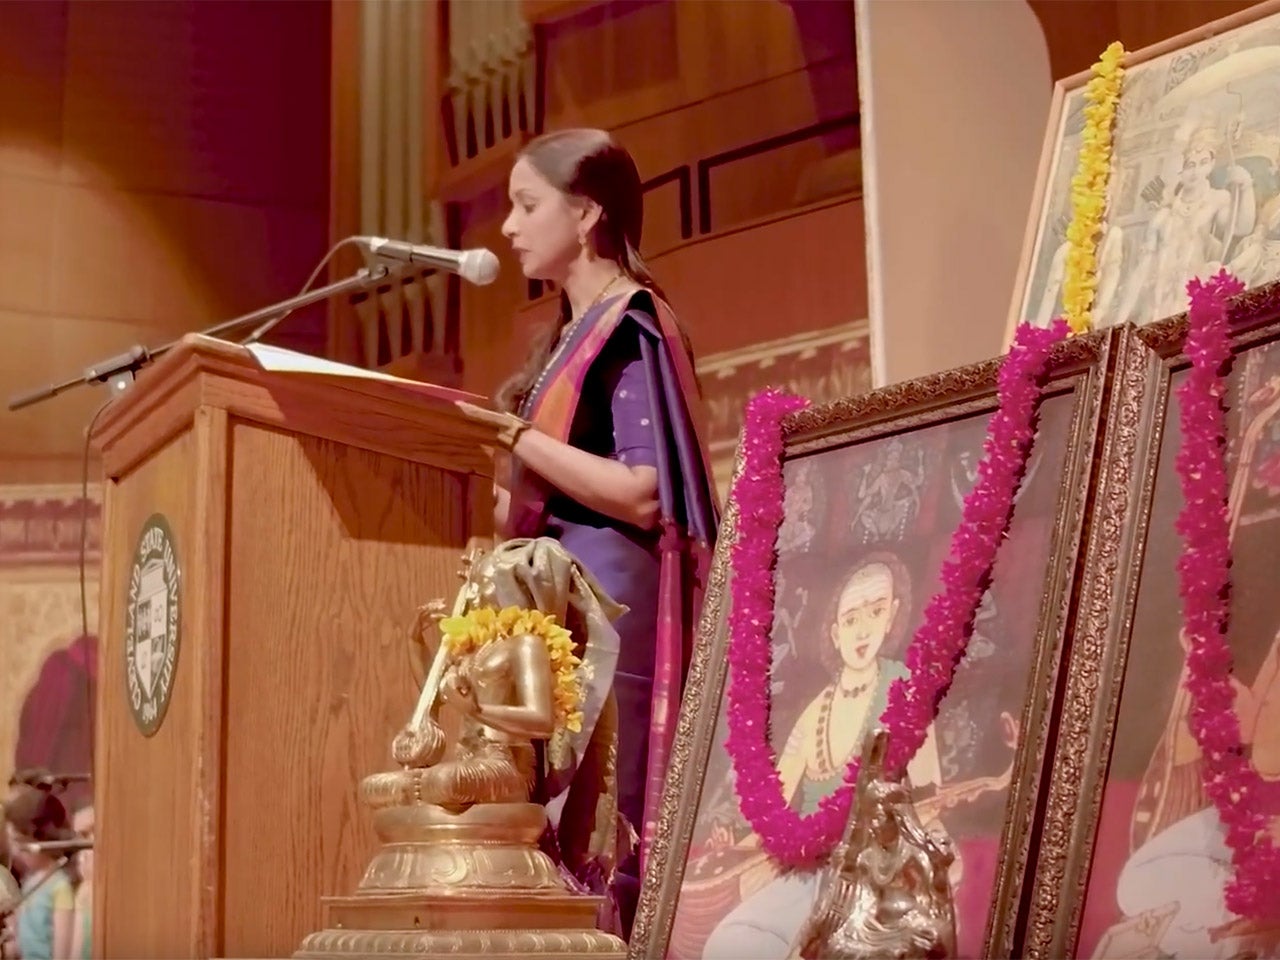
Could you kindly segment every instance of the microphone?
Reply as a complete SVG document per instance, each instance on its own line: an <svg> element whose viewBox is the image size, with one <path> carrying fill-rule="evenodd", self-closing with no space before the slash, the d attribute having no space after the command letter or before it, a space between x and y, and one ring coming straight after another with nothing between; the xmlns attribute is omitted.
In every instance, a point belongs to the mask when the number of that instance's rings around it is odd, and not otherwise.
<svg viewBox="0 0 1280 960"><path fill-rule="evenodd" d="M489 249L477 248L460 251L371 236L353 237L354 242L366 250L372 257L404 263L420 264L455 273L472 284L484 286L492 283L496 279L499 269L499 260Z"/></svg>
<svg viewBox="0 0 1280 960"><path fill-rule="evenodd" d="M70 840L33 842L26 842L19 844L28 851L70 854L85 851L92 850L94 846L93 840L85 838L79 838Z"/></svg>

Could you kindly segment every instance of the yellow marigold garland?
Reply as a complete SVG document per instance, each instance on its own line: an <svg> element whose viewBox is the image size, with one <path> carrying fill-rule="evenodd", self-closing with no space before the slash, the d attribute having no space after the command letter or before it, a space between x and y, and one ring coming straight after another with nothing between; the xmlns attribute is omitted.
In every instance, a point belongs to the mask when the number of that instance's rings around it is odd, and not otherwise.
<svg viewBox="0 0 1280 960"><path fill-rule="evenodd" d="M1106 205L1106 196L1111 164L1113 127L1122 84L1124 48L1119 41L1111 43L1092 69L1093 75L1085 89L1086 106L1084 110L1085 121L1076 171L1071 183L1072 219L1067 231L1068 248L1063 285L1064 314L1072 333L1087 332L1092 326L1091 310L1097 285L1097 258L1098 240Z"/></svg>
<svg viewBox="0 0 1280 960"><path fill-rule="evenodd" d="M579 671L581 661L574 652L574 643L570 632L558 623L555 617L536 610L508 607L501 610L479 608L460 616L446 618L439 623L444 641L456 656L467 655L496 640L515 636L532 635L544 640L555 680L553 691L553 706L557 726L576 733L581 731L583 718L580 708L584 697Z"/></svg>

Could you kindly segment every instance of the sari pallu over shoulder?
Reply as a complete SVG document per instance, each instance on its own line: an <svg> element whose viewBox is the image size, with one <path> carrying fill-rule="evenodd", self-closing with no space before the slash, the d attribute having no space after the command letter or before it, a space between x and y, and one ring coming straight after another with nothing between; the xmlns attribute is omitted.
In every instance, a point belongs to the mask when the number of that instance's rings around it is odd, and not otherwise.
<svg viewBox="0 0 1280 960"><path fill-rule="evenodd" d="M640 834L642 859L654 829L670 755L694 630L710 565L719 516L706 447L701 441L705 417L691 359L682 346L682 338L672 308L649 291L621 297L588 326L575 330L548 370L539 389L527 401L524 413L537 429L562 442L568 442L590 369L626 317L636 322L640 331L640 352L652 409L658 479L660 566L657 629L643 824L635 824ZM521 510L515 524L517 536L539 536L547 522L548 485L530 471L516 468L512 480L512 504Z"/></svg>

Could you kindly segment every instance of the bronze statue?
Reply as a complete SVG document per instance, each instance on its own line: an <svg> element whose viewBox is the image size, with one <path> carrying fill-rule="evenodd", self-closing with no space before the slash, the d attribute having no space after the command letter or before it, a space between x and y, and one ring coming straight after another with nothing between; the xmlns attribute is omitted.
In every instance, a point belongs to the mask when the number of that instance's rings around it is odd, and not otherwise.
<svg viewBox="0 0 1280 960"><path fill-rule="evenodd" d="M327 929L309 936L295 956L312 958L410 952L475 958L489 953L554 957L623 956L626 945L605 930L612 920L605 895L620 851L613 762L617 712L610 692L618 640L610 622L623 612L556 541L540 539L509 541L486 553L473 552L464 560L463 584L447 618L444 603L435 601L420 609L411 638L416 667L429 666L413 716L393 740L392 753L400 769L366 777L360 789L382 843L354 895L325 902Z"/></svg>
<svg viewBox="0 0 1280 960"><path fill-rule="evenodd" d="M545 642L531 635L505 636L469 653L452 653L441 637L439 624L444 618L444 602L435 600L419 610L414 629L416 645L435 654L413 718L393 739L392 754L402 771L371 776L364 782L364 800L375 808L405 803L432 804L453 812L478 803L527 803L536 777L536 753L532 742L549 740L555 732L552 697L552 667ZM445 759L448 741L439 721L440 707L452 707L460 717L451 756ZM473 552L464 559L463 579L470 584L470 571L481 557ZM455 618L465 610L469 592L464 586L452 611Z"/></svg>
<svg viewBox="0 0 1280 960"><path fill-rule="evenodd" d="M874 729L865 741L853 809L844 839L834 850L811 913L791 954L792 960L865 960L872 958L948 958L956 956L954 900L948 873L955 856L948 841L924 829L912 805L908 780L888 780L884 767L888 733Z"/></svg>

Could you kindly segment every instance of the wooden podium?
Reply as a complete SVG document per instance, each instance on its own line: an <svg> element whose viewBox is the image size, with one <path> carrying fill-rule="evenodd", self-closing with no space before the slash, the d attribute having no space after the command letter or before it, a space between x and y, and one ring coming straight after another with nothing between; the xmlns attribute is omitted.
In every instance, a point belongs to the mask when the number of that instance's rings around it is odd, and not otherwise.
<svg viewBox="0 0 1280 960"><path fill-rule="evenodd" d="M109 958L288 957L307 933L322 927L321 897L353 890L377 845L370 818L356 803L360 778L390 765L389 740L412 712L417 692L406 639L418 605L456 592L460 559L470 535L490 531L489 430L458 415L453 399L480 400L456 391L386 379L266 370L245 347L190 336L153 366L103 414L95 435L105 466L105 522L95 768L97 819L93 956Z"/></svg>

